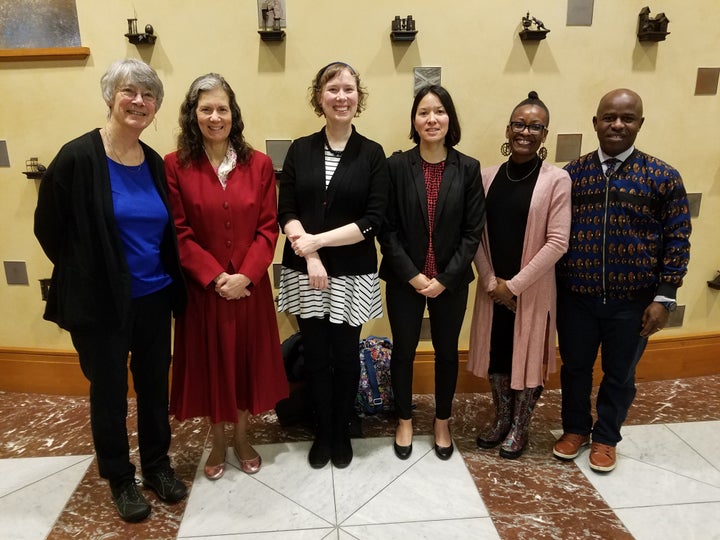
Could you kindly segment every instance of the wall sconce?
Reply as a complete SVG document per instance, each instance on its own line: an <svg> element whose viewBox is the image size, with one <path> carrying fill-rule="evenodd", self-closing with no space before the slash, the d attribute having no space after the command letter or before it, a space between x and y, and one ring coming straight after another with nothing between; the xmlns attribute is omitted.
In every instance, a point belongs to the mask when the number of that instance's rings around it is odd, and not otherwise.
<svg viewBox="0 0 720 540"><path fill-rule="evenodd" d="M542 21L532 16L528 12L522 19L523 30L518 33L522 41L537 41L545 39L550 30L545 27Z"/></svg>
<svg viewBox="0 0 720 540"><path fill-rule="evenodd" d="M663 12L659 13L653 18L650 17L650 9L646 5L640 12L638 16L638 25L637 36L639 41L654 41L652 42L664 41L669 33L667 30L669 20Z"/></svg>
<svg viewBox="0 0 720 540"><path fill-rule="evenodd" d="M153 45L158 37L154 33L153 25L147 24L145 27L145 33L138 33L137 28L137 21L136 17L131 19L127 19L128 25L128 31L125 35L128 39L130 43L137 45L146 44Z"/></svg>
<svg viewBox="0 0 720 540"><path fill-rule="evenodd" d="M391 24L391 41L405 41L410 42L414 41L417 31L415 25L415 21L411 15L408 15L407 18L402 19L398 16L395 17Z"/></svg>
<svg viewBox="0 0 720 540"><path fill-rule="evenodd" d="M25 174L28 179L41 179L46 171L46 167L39 162L37 157L32 157L25 162L26 170L22 172Z"/></svg>

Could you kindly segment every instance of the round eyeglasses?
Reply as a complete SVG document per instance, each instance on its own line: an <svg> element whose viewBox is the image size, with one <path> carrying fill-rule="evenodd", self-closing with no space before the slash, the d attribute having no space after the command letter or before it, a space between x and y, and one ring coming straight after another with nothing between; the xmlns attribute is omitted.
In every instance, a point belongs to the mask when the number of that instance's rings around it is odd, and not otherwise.
<svg viewBox="0 0 720 540"><path fill-rule="evenodd" d="M117 91L124 97L128 99L134 100L138 94L141 98L145 103L156 103L156 98L151 92L147 91L142 91L136 88L132 87L123 87Z"/></svg>

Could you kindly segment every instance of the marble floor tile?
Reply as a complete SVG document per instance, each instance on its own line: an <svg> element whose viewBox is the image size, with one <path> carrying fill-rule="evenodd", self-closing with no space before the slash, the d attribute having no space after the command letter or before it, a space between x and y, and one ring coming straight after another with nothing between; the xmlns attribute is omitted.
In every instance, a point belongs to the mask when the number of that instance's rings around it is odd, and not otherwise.
<svg viewBox="0 0 720 540"><path fill-rule="evenodd" d="M209 448L207 419L171 421L173 437L170 455L177 474L191 489L188 499L174 505L163 504L149 490L143 490L154 510L143 523L127 524L118 518L105 480L99 478L92 445L87 398L0 393L0 539L95 540L192 540L344 540L398 538L492 538L534 540L689 538L720 540L720 479L720 375L671 381L639 382L637 395L624 427L617 470L603 476L588 470L586 451L574 463L556 460L550 451L560 428L560 391L546 390L535 409L528 446L519 460L501 459L495 450L479 450L474 442L481 427L492 418L491 394L457 394L453 407L452 432L456 450L450 462L440 462L432 452L433 395L414 395L414 455L404 463L391 452L396 419L391 413L367 418L361 423L365 438L352 441L356 457L349 468L312 470L306 462L312 433L305 425L281 426L273 410L251 418L250 436L263 457L263 470L250 477L241 472L235 457L229 453L227 475L216 483L205 479L201 469ZM128 423L132 461L138 464L135 402L130 399ZM462 494L461 502L446 494L436 497L438 488ZM13 467L26 458L39 458L32 467ZM40 501L54 501L53 509L35 506Z"/></svg>
<svg viewBox="0 0 720 540"><path fill-rule="evenodd" d="M335 475L336 493L347 492L349 500L352 495L354 510L343 512L340 500L338 502L338 518L341 526L390 523L428 522L438 520L448 520L489 517L488 512L458 451L447 461L439 460L434 452L432 438L428 436L414 437L412 458L404 461L397 459L392 448L392 438L371 439L357 442L373 449L367 455L368 459L359 459L357 466L340 471ZM363 493L360 498L354 492L356 487Z"/></svg>
<svg viewBox="0 0 720 540"><path fill-rule="evenodd" d="M667 427L685 442L693 448L705 459L719 471L720 471L720 442L720 421L706 421L704 422L678 423L668 424Z"/></svg>
<svg viewBox="0 0 720 540"><path fill-rule="evenodd" d="M708 502L720 502L720 491L718 471L693 449L663 425L647 426L627 426L622 429L623 440L617 446L618 463L615 470L608 474L596 473L589 469L586 451L574 461L612 509ZM712 426L705 426L710 431Z"/></svg>
<svg viewBox="0 0 720 540"><path fill-rule="evenodd" d="M366 526L380 534L375 524L392 525L381 537L391 533L397 523L419 523L430 530L445 522L452 530L481 532L492 526L491 520L479 521L469 518L487 518L489 514L459 453L447 461L441 461L434 455L431 436L416 437L414 455L407 461L398 460L392 451L392 438L357 439L353 444L355 458L349 467L340 470L329 465L320 470L313 470L306 461L310 442L255 445L256 450L263 456L263 467L257 474L250 476L241 472L235 457L228 453L226 474L217 481L206 480L200 465L197 471L178 536L184 539L221 534L282 535L301 528L309 538L325 538L329 527L353 528L360 535ZM427 478L435 478L439 480L428 485ZM199 463L204 463L207 450Z"/></svg>
<svg viewBox="0 0 720 540"><path fill-rule="evenodd" d="M720 540L720 502L628 508L615 510L618 516L637 540Z"/></svg>
<svg viewBox="0 0 720 540"><path fill-rule="evenodd" d="M0 537L9 540L41 540L46 538L53 525L92 461L92 456L71 456L65 457L0 459L0 474L2 489L0 499Z"/></svg>
<svg viewBox="0 0 720 540"><path fill-rule="evenodd" d="M490 518L469 518L467 519L450 519L438 521L421 521L371 525L349 526L343 527L340 539L375 540L381 539L386 540L434 540L438 539L449 540L467 540L471 539L484 540L501 539Z"/></svg>

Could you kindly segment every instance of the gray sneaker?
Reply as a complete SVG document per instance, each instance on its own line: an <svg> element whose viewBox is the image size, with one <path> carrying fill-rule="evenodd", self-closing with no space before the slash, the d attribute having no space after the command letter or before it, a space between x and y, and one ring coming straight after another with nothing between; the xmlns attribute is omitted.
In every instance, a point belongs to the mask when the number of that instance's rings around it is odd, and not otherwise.
<svg viewBox="0 0 720 540"><path fill-rule="evenodd" d="M128 522L137 522L146 518L151 513L151 507L143 495L138 490L134 479L128 481L117 488L111 488L112 497L117 509L118 513L122 519Z"/></svg>

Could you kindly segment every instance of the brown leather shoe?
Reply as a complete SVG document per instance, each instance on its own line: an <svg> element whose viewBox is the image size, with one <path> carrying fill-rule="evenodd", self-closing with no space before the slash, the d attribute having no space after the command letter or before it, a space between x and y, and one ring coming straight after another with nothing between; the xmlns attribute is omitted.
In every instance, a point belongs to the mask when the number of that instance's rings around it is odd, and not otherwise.
<svg viewBox="0 0 720 540"><path fill-rule="evenodd" d="M611 472L616 466L616 447L594 442L591 445L589 460L589 465L591 469L597 472Z"/></svg>
<svg viewBox="0 0 720 540"><path fill-rule="evenodd" d="M553 454L557 457L564 460L571 460L577 457L581 448L588 445L590 439L589 435L583 435L572 433L564 433L555 444L553 448Z"/></svg>

